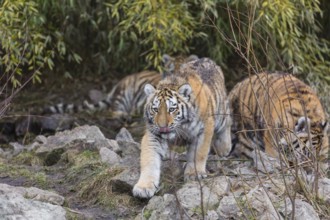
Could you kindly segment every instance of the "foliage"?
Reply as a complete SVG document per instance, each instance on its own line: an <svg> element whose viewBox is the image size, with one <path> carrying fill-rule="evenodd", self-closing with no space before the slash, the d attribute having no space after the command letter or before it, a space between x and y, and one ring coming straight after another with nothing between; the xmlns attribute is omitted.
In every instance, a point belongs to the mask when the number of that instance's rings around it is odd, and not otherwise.
<svg viewBox="0 0 330 220"><path fill-rule="evenodd" d="M51 33L52 30L46 27L47 18L38 12L38 3L34 1L14 0L6 0L2 2L0 10L0 33L1 37L0 44L0 61L2 73L3 72L10 75L10 79L14 86L20 85L20 81L16 78L22 75L23 72L29 71L33 72L33 80L41 81L40 80L41 69L46 66L51 69L54 67L53 57L58 56L65 55L65 46L60 32ZM51 48L57 44L57 49Z"/></svg>
<svg viewBox="0 0 330 220"><path fill-rule="evenodd" d="M303 73L311 78L317 78L322 81L330 82L328 74L330 68L329 57L329 42L323 39L328 34L322 34L321 24L327 25L321 7L329 11L329 3L310 0L231 0L186 0L182 1L148 0L139 0L135 1L125 0L48 1L42 0L5 0L1 2L0 15L1 52L0 56L1 65L5 73L20 75L27 70L35 71L35 79L39 80L41 69L47 67L51 69L56 67L55 72L63 72L70 76L75 73L107 73L111 70L119 70L122 74L152 66L159 69L162 53L177 54L192 53L213 58L218 63L230 69L238 63L233 62L239 55L249 67L256 71L262 68L284 70L295 73ZM19 81L13 75L12 80L15 86Z"/></svg>

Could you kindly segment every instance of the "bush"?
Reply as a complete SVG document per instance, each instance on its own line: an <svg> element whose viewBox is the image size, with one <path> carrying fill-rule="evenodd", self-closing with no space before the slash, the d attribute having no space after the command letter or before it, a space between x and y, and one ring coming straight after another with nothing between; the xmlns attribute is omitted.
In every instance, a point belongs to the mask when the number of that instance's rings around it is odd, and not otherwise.
<svg viewBox="0 0 330 220"><path fill-rule="evenodd" d="M255 0L235 0L231 1L199 0L170 1L160 0L139 0L135 1L125 0L48 1L40 0L5 0L1 3L0 14L0 33L2 37L0 58L3 71L10 74L14 72L18 76L24 72L35 71L35 80L40 80L40 73L46 67L50 69L55 68L54 72L73 73L109 73L111 69L126 73L152 66L159 69L161 54L166 53L172 54L194 53L200 56L208 56L229 69L233 68L233 58L238 56L253 70L264 68L271 70L277 69L297 73L302 73L309 78L329 82L329 42L321 37L328 36L322 33L321 24L327 24L323 19L319 1L309 0L287 0L283 1ZM329 4L322 0L322 8L329 9ZM20 85L14 74L12 80L15 85Z"/></svg>

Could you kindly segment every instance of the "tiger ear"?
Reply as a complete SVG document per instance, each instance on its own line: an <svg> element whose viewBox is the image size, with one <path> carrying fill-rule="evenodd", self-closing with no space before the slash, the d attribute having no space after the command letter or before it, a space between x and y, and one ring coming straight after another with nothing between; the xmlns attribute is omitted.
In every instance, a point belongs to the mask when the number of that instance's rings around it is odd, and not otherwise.
<svg viewBox="0 0 330 220"><path fill-rule="evenodd" d="M155 91L154 85L153 87L152 85L148 83L148 85L147 83L144 87L144 91L147 96L148 96L154 93Z"/></svg>
<svg viewBox="0 0 330 220"><path fill-rule="evenodd" d="M182 96L189 99L190 95L192 91L192 89L190 85L186 83L186 84L181 85L178 90L178 93Z"/></svg>
<svg viewBox="0 0 330 220"><path fill-rule="evenodd" d="M304 117L300 117L297 122L295 128L295 132L299 133L300 132L307 132L307 128L310 128L310 119L303 116Z"/></svg>

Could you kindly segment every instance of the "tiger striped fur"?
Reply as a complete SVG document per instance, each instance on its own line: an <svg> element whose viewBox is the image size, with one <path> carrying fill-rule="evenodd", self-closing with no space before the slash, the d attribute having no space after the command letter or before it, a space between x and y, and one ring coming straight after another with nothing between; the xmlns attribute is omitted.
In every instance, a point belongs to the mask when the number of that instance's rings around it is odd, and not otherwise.
<svg viewBox="0 0 330 220"><path fill-rule="evenodd" d="M327 125L326 114L316 93L307 85L295 77L291 75L283 73L260 73L250 77L237 84L232 90L229 95L233 120L232 131L232 140L233 146L231 155L244 155L248 157L252 157L251 152L255 149L261 149L271 156L275 157L284 156L291 165L294 162L306 167L306 170L310 170L312 161L317 161L324 172L327 168L326 160L329 148L329 141L327 135Z"/></svg>
<svg viewBox="0 0 330 220"><path fill-rule="evenodd" d="M206 163L211 144L219 156L227 156L231 148L230 128L231 120L229 116L229 109L223 75L221 68L208 58L204 58L181 65L180 71L173 74L160 81L156 88L146 83L144 91L148 96L144 114L146 122L146 130L141 143L141 155L140 160L141 172L140 177L133 190L133 195L138 197L147 198L152 197L156 191L159 184L161 169L161 158L164 157L169 148L177 143L184 143L187 147L187 161L184 173L185 180L207 177Z"/></svg>
<svg viewBox="0 0 330 220"><path fill-rule="evenodd" d="M89 103L86 99L81 105L67 104L62 103L45 108L43 113L61 113L59 114L68 113L75 113L83 111L97 111L106 109L111 111L114 118L123 118L127 119L134 115L142 115L143 109L146 99L143 89L145 84L148 83L155 85L160 81L163 76L155 71L143 71L125 77L118 82L107 96L102 100L95 104ZM194 55L187 57L182 56L174 57L164 54L163 59L164 70L163 74L164 76L172 73L177 70L181 64L197 59L198 57Z"/></svg>

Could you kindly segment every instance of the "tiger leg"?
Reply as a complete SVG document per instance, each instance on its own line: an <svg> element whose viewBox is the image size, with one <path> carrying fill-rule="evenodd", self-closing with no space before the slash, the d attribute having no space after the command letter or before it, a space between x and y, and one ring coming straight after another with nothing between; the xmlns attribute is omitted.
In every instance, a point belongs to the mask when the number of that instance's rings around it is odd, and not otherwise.
<svg viewBox="0 0 330 220"><path fill-rule="evenodd" d="M137 197L145 198L149 198L153 196L158 188L160 176L161 166L161 155L165 153L161 151L163 150L160 142L150 133L147 131L142 140L141 145L141 151L140 162L141 170L140 177L138 181L135 185L133 189L133 195Z"/></svg>
<svg viewBox="0 0 330 220"><path fill-rule="evenodd" d="M206 167L206 163L211 144L214 131L214 123L213 119L208 119L210 120L206 120L204 129L202 133L197 136L196 140L191 143L188 147L187 158L187 162L184 173L184 177L185 181L191 180L195 180L197 178L204 178L207 176Z"/></svg>
<svg viewBox="0 0 330 220"><path fill-rule="evenodd" d="M221 157L228 156L232 148L231 133L231 123L230 118L227 118L224 127L218 132L215 133L214 135L215 135L213 143L214 149L217 155Z"/></svg>

